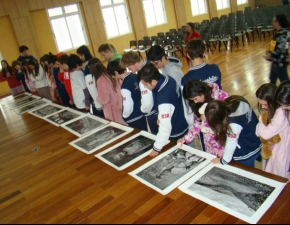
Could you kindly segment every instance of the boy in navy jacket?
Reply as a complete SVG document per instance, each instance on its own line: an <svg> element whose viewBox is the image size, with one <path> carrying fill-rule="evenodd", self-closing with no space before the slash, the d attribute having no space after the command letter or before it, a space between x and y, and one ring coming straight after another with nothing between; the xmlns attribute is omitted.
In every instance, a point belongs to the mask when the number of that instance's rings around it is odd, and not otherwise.
<svg viewBox="0 0 290 225"><path fill-rule="evenodd" d="M144 66L138 73L138 78L145 87L152 91L154 103L154 107L158 114L158 121L159 127L155 143L154 144L153 150L150 154L151 157L157 156L162 149L167 143L169 141L167 140L176 141L181 137L187 133L188 129L188 125L184 116L184 112L182 102L182 98L181 91L175 80L169 76L163 76L154 65L150 64Z"/></svg>
<svg viewBox="0 0 290 225"><path fill-rule="evenodd" d="M108 65L107 70L108 74L117 80L122 80L121 92L123 99L123 112L122 116L125 122L131 127L146 131L147 131L147 126L146 119L141 110L141 93L139 87L139 82L136 75L126 71L126 69L121 67L119 61L111 61Z"/></svg>

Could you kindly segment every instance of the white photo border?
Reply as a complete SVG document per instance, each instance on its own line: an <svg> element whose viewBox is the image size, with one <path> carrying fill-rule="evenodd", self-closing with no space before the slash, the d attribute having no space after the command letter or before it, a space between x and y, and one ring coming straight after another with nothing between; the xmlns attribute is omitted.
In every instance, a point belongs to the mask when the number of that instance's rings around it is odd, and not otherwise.
<svg viewBox="0 0 290 225"><path fill-rule="evenodd" d="M49 104L41 106L41 107L34 109L28 111L28 113L32 115L41 119L46 119L44 118L51 116L49 115L44 117L38 115L34 113L35 111L48 106L52 106L56 107L60 109L58 112L59 112L67 108L67 107L62 106L57 104L51 103L49 103ZM54 113L50 115L52 115L56 113Z"/></svg>

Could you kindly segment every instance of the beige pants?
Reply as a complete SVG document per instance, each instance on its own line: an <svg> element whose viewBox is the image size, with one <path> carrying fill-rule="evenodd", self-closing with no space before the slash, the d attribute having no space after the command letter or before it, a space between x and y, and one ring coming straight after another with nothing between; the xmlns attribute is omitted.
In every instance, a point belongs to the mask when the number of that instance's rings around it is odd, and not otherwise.
<svg viewBox="0 0 290 225"><path fill-rule="evenodd" d="M40 97L45 98L49 100L52 100L49 87L47 86L42 88L37 88L37 90L39 94Z"/></svg>

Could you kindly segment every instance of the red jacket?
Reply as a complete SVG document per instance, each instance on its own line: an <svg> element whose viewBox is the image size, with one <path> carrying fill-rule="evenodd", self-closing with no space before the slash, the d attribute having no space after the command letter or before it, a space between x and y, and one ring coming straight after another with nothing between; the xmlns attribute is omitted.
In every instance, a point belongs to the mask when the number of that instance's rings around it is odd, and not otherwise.
<svg viewBox="0 0 290 225"><path fill-rule="evenodd" d="M58 78L60 82L64 83L65 87L66 90L68 94L70 99L74 98L73 97L72 94L72 90L70 78L70 72L65 70L64 72L59 72L58 74Z"/></svg>
<svg viewBox="0 0 290 225"><path fill-rule="evenodd" d="M193 32L190 36L187 32L186 37L186 43L187 43L194 38L199 39L201 38L201 36L199 32Z"/></svg>
<svg viewBox="0 0 290 225"><path fill-rule="evenodd" d="M2 82L7 81L8 83L9 88L11 89L21 86L22 84L21 82L16 80L15 74L13 72L10 76L9 72L6 73L6 77L3 76L2 72L0 72L0 82Z"/></svg>

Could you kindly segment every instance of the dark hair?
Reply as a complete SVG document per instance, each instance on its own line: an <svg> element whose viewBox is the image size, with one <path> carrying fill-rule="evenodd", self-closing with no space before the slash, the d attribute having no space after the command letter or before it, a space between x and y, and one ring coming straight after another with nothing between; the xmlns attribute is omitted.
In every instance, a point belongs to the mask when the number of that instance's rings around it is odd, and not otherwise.
<svg viewBox="0 0 290 225"><path fill-rule="evenodd" d="M186 48L187 53L192 60L196 58L203 58L204 56L205 49L205 45L203 41L200 39L192 39L187 43Z"/></svg>
<svg viewBox="0 0 290 225"><path fill-rule="evenodd" d="M24 45L19 47L19 52L21 53L29 49L27 46Z"/></svg>
<svg viewBox="0 0 290 225"><path fill-rule="evenodd" d="M203 104L204 103L196 103L193 101L188 99L193 98L194 98L198 96L204 95L205 99L205 103L207 103L213 100L212 96L211 96L213 88L211 87L206 83L199 80L193 79L191 80L190 80L184 85L183 92L183 96L186 101L188 105L188 107L190 107L193 113L198 117L200 117L200 115L198 111L199 109Z"/></svg>
<svg viewBox="0 0 290 225"><path fill-rule="evenodd" d="M139 62L143 59L142 58L137 52L130 51L125 53L124 53L121 59L121 62L122 66L127 67L131 65L135 65L134 64Z"/></svg>
<svg viewBox="0 0 290 225"><path fill-rule="evenodd" d="M247 100L244 97L236 95L232 95L224 100L225 101L214 100L208 103L208 104L205 110L205 116L208 123L214 133L215 139L217 141L223 146L225 146L227 138L227 135L232 132L231 128L230 127L229 118L228 120L229 115L237 110L240 104L240 102L245 102L249 104Z"/></svg>
<svg viewBox="0 0 290 225"><path fill-rule="evenodd" d="M67 64L69 68L69 70L73 70L74 69L78 67L76 66L81 66L83 63L79 57L77 56L79 55L74 54L70 54L69 58L67 60Z"/></svg>
<svg viewBox="0 0 290 225"><path fill-rule="evenodd" d="M39 75L39 64L33 60L29 60L27 64L29 65L33 65L35 69L34 68L34 73L35 71L34 75L37 76ZM33 70L31 70L30 68L28 69L31 74L33 74L33 71Z"/></svg>
<svg viewBox="0 0 290 225"><path fill-rule="evenodd" d="M283 81L278 87L275 94L275 100L280 104L290 106L290 81ZM290 121L289 115L290 116L289 110L284 110L286 118Z"/></svg>
<svg viewBox="0 0 290 225"><path fill-rule="evenodd" d="M105 76L108 77L111 82L113 86L114 91L117 92L117 81L115 79L108 75L106 67L103 64L98 58L92 58L88 63L88 68L89 68L92 75L95 79L97 81L101 76Z"/></svg>
<svg viewBox="0 0 290 225"><path fill-rule="evenodd" d="M163 48L159 45L155 45L153 46L149 49L149 50L147 54L147 60L152 61L161 60L164 55L166 59L168 57L166 56L164 48Z"/></svg>
<svg viewBox="0 0 290 225"><path fill-rule="evenodd" d="M67 63L69 56L65 54L63 55L62 55L58 58L58 62L61 64L67 64Z"/></svg>
<svg viewBox="0 0 290 225"><path fill-rule="evenodd" d="M289 29L289 22L287 16L284 14L278 14L280 15L276 15L275 17L280 26L283 28Z"/></svg>
<svg viewBox="0 0 290 225"><path fill-rule="evenodd" d="M152 64L147 64L138 72L137 77L140 80L138 81L142 80L146 82L151 84L153 80L159 80L161 75L158 69Z"/></svg>
<svg viewBox="0 0 290 225"><path fill-rule="evenodd" d="M189 25L194 33L196 30L194 23L190 22L188 22L187 25Z"/></svg>
<svg viewBox="0 0 290 225"><path fill-rule="evenodd" d="M9 72L11 76L13 73L13 69L8 63L6 60L2 60L1 63L2 65L2 61L3 62L7 64L7 68L6 70L3 66L1 72L4 78L5 76L6 78L6 73Z"/></svg>
<svg viewBox="0 0 290 225"><path fill-rule="evenodd" d="M267 83L268 84L263 84L256 92L256 97L262 100L267 102L268 106L268 123L272 119L279 105L275 100L275 92L277 88L277 86L273 84ZM262 107L258 102L258 109L260 113L262 111Z"/></svg>
<svg viewBox="0 0 290 225"><path fill-rule="evenodd" d="M94 57L92 56L88 47L84 45L83 45L79 47L76 52L78 53L76 54L80 54L84 55L86 61L88 61Z"/></svg>
<svg viewBox="0 0 290 225"><path fill-rule="evenodd" d="M119 74L121 75L122 74L126 72L126 69L123 67L121 65L119 61L113 61L109 62L109 63L107 67L107 71L108 75L113 76L115 76L115 71Z"/></svg>
<svg viewBox="0 0 290 225"><path fill-rule="evenodd" d="M55 64L55 63L57 60L57 56L55 55L50 55L48 59L48 64Z"/></svg>
<svg viewBox="0 0 290 225"><path fill-rule="evenodd" d="M110 44L107 43L105 44L100 45L99 49L98 50L99 53L109 51L113 53L116 53L116 50L114 46Z"/></svg>
<svg viewBox="0 0 290 225"><path fill-rule="evenodd" d="M25 72L25 76L28 81L29 79L28 74L29 72L28 63L29 62L25 60L21 62L23 71ZM27 68L25 68L26 65Z"/></svg>

